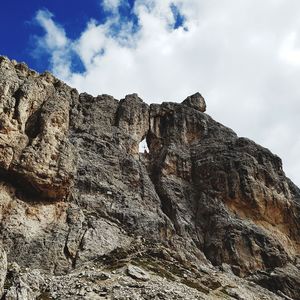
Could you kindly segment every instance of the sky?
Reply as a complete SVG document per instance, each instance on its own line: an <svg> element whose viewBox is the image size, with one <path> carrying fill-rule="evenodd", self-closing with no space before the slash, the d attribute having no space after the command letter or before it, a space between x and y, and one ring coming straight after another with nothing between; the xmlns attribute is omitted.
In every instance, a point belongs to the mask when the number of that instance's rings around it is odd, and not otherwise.
<svg viewBox="0 0 300 300"><path fill-rule="evenodd" d="M109 0L66 1L56 0L29 0L25 1L13 0L1 2L0 21L0 54L19 61L24 61L32 68L40 72L50 70L58 77L81 92L85 91L93 95L110 94L119 99L135 91L145 101L149 103L168 101L181 102L189 95L199 91L206 99L207 111L213 118L236 131L238 135L250 138L280 156L287 175L300 187L300 119L300 0L294 0Z"/></svg>

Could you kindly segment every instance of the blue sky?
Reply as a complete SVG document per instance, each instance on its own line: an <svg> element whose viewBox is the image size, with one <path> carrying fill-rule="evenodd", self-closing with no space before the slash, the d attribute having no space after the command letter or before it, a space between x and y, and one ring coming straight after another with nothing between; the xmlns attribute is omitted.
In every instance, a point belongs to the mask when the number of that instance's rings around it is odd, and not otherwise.
<svg viewBox="0 0 300 300"><path fill-rule="evenodd" d="M102 94L110 94L119 99L130 93L137 92L143 100L149 103L167 101L182 101L189 95L198 91L206 98L208 114L224 124L232 128L241 136L249 137L282 157L286 174L300 186L300 138L299 134L300 92L300 0L111 0L64 1L60 0L3 0L1 4L0 17L0 54L19 61L24 61L32 68L41 72L47 69L53 72L56 76L81 92L87 92L93 95Z"/></svg>
<svg viewBox="0 0 300 300"><path fill-rule="evenodd" d="M76 1L64 0L31 0L27 1L13 0L9 1L5 0L1 6L0 15L0 34L3 41L0 46L0 53L14 59L20 61L24 61L36 70L41 72L51 67L48 54L36 50L36 39L45 32L35 19L37 12L42 10L50 12L53 16L53 20L63 27L68 38L75 39L83 32L89 20L93 19L99 24L105 23L107 19L112 16L112 12L106 9L101 0ZM133 12L134 0L127 0L121 2L118 10L122 18L122 22L132 21L138 29L138 20L136 16ZM175 4L171 4L171 8L173 13L176 18L174 25L175 29L183 25L184 19ZM84 68L79 58L75 55L72 59L72 70L75 72L83 72ZM114 30L117 32L120 24L115 24Z"/></svg>
<svg viewBox="0 0 300 300"><path fill-rule="evenodd" d="M100 23L104 22L110 16L110 12L103 10L102 2L98 0L77 1L63 0L28 0L24 1L16 0L5 0L1 2L0 19L0 34L2 42L0 45L0 53L14 59L28 63L33 68L39 71L49 68L49 57L45 56L40 53L40 57L34 54L35 42L35 37L43 35L43 29L39 26L35 20L36 13L40 10L47 10L53 14L55 21L59 23L65 30L68 37L72 39L78 37L83 30L90 19L95 19ZM128 1L126 6L124 5L121 10L123 16L127 18L130 17L130 10L134 1Z"/></svg>

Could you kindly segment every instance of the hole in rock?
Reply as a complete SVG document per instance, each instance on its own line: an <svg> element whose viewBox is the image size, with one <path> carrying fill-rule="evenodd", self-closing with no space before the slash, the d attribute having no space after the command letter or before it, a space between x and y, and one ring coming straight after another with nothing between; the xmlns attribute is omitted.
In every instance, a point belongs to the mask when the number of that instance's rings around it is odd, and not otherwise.
<svg viewBox="0 0 300 300"><path fill-rule="evenodd" d="M41 130L41 109L39 109L31 115L28 119L25 125L25 132L30 139L32 139L36 138L39 134Z"/></svg>
<svg viewBox="0 0 300 300"><path fill-rule="evenodd" d="M146 141L146 138L144 138L139 144L139 153L149 153L149 149Z"/></svg>

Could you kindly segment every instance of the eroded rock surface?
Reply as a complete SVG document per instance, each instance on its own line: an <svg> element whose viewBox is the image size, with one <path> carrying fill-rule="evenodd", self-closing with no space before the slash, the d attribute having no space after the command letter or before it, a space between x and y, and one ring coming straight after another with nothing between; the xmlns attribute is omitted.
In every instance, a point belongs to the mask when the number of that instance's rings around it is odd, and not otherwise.
<svg viewBox="0 0 300 300"><path fill-rule="evenodd" d="M221 299L300 299L299 282L300 262L300 190L284 175L280 158L248 139L239 137L230 129L216 122L207 114L205 101L199 93L190 96L181 103L146 104L136 94L128 95L120 101L106 94L94 97L84 93L80 94L48 73L38 74L25 65L0 57L0 227L1 240L0 253L0 295L3 290L3 299L127 299ZM146 137L149 153L139 153L139 144Z"/></svg>
<svg viewBox="0 0 300 300"><path fill-rule="evenodd" d="M74 151L67 137L69 130L69 119L70 103L73 97L78 97L77 93L56 79L50 73L39 74L28 69L25 65L12 62L1 56L0 61L0 95L1 99L0 110L0 163L1 173L10 180L17 181L22 185L22 189L26 189L30 192L36 191L39 196L56 199L63 198L68 194L72 185L75 170Z"/></svg>
<svg viewBox="0 0 300 300"><path fill-rule="evenodd" d="M0 297L2 297L4 290L4 285L7 273L7 260L6 253L3 248L1 244L0 245Z"/></svg>

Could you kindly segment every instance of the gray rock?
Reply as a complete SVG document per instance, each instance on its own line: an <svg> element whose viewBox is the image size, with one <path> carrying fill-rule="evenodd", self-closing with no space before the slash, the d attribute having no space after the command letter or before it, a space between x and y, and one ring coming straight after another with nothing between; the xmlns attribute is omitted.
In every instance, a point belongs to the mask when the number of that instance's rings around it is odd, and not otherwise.
<svg viewBox="0 0 300 300"><path fill-rule="evenodd" d="M127 270L127 274L133 278L138 280L147 281L151 278L150 277L148 273L144 270L139 267L132 265L128 265Z"/></svg>
<svg viewBox="0 0 300 300"><path fill-rule="evenodd" d="M186 98L182 103L184 105L188 106L197 110L201 112L205 112L206 110L206 103L204 99L199 92L196 93Z"/></svg>
<svg viewBox="0 0 300 300"><path fill-rule="evenodd" d="M0 298L2 297L4 290L4 285L7 272L7 260L6 253L0 243Z"/></svg>
<svg viewBox="0 0 300 300"><path fill-rule="evenodd" d="M80 94L48 73L38 74L24 65L0 56L0 235L9 265L19 265L18 269L5 271L5 253L0 260L3 267L0 273L0 289L5 286L4 299L33 299L37 298L74 299L102 296L114 299L222 299L283 299L282 295L299 300L299 287L300 191L284 174L280 158L248 139L240 138L230 129L220 124L204 113L207 104L198 92L180 103L145 104L136 94L128 95L120 101L108 95L92 96L85 93ZM146 137L149 153L138 153L138 145ZM133 275L127 276L123 273L129 263ZM147 281L138 281L148 276Z"/></svg>
<svg viewBox="0 0 300 300"><path fill-rule="evenodd" d="M21 188L29 193L35 192L46 198L62 199L68 194L73 183L74 171L74 151L68 139L70 103L73 97L79 97L71 88L60 82L48 73L40 75L31 71L23 64L15 64L2 57L0 69L0 95L1 99L0 110L0 129L1 135L0 148L0 169L5 176L19 184Z"/></svg>

